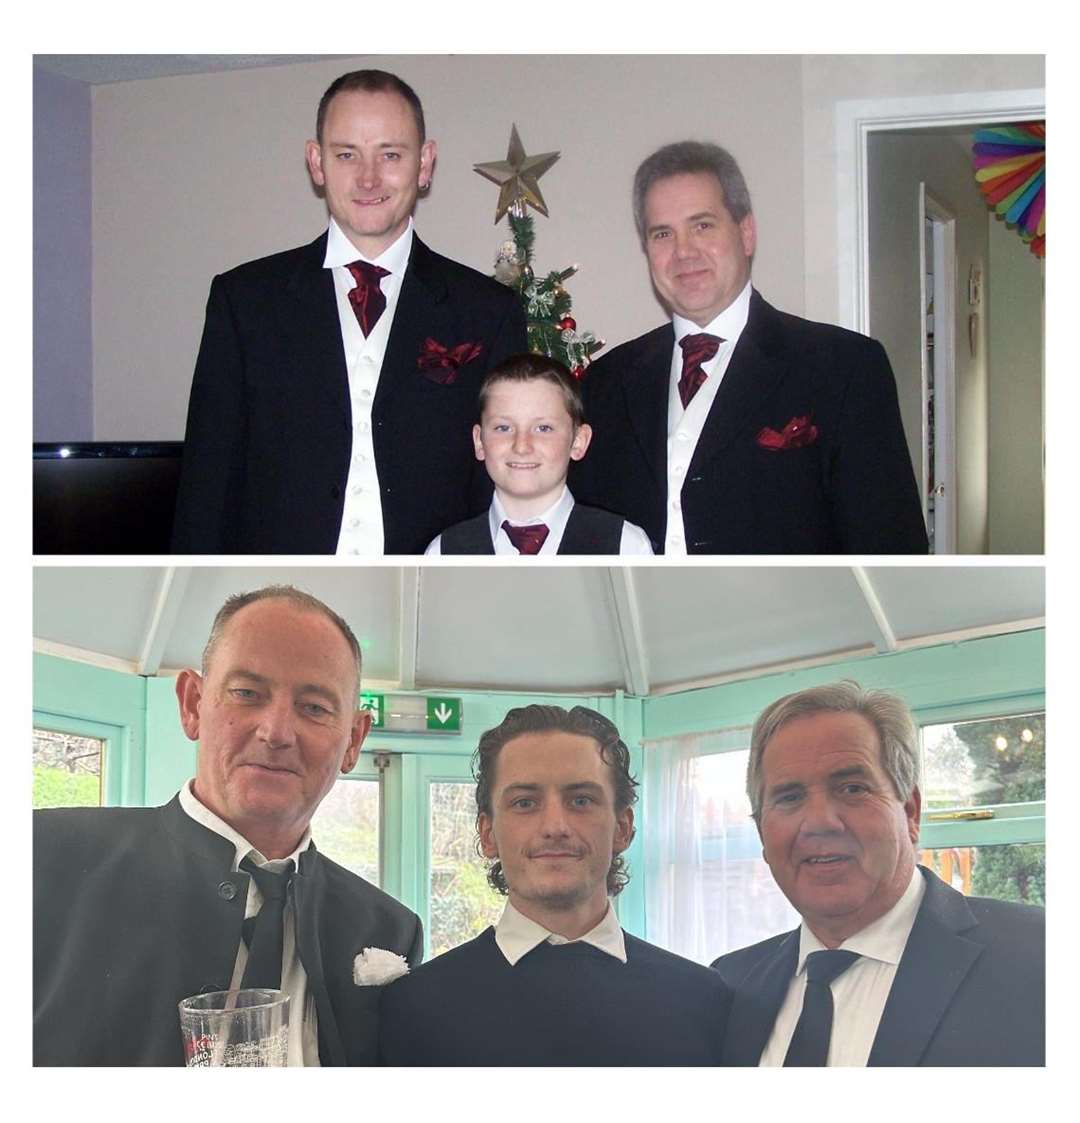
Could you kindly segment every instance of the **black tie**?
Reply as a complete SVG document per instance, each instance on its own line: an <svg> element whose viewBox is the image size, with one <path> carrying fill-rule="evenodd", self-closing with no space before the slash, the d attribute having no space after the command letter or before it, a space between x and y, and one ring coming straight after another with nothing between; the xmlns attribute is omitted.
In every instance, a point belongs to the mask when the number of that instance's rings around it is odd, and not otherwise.
<svg viewBox="0 0 1080 1123"><path fill-rule="evenodd" d="M824 1067L827 1061L833 1020L833 1002L830 984L860 956L856 953L842 950L827 950L810 953L807 957L805 969L807 979L802 1010L784 1061L784 1067Z"/></svg>
<svg viewBox="0 0 1080 1123"><path fill-rule="evenodd" d="M258 915L244 920L244 940L250 949L240 988L280 989L283 952L284 909L289 885L295 867L291 859L280 874L254 864L249 857L239 864L254 880L264 900Z"/></svg>

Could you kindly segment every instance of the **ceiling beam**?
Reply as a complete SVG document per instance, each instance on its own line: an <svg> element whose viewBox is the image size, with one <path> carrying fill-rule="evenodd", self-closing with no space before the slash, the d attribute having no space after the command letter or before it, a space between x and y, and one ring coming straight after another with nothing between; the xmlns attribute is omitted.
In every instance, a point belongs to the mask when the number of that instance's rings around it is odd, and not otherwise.
<svg viewBox="0 0 1080 1123"><path fill-rule="evenodd" d="M152 676L158 672L168 642L177 618L192 571L191 567L179 567L171 566L163 569L138 659L136 671L139 675Z"/></svg>
<svg viewBox="0 0 1080 1123"><path fill-rule="evenodd" d="M420 569L416 566L402 566L400 587L399 640L399 681L401 689L412 690L416 688L421 585Z"/></svg>
<svg viewBox="0 0 1080 1123"><path fill-rule="evenodd" d="M878 652L898 650L898 642L866 568L859 566L851 566L851 572L873 619L877 632L874 644Z"/></svg>
<svg viewBox="0 0 1080 1123"><path fill-rule="evenodd" d="M616 630L623 667L626 694L645 698L649 693L649 683L648 662L640 616L640 612L632 568L628 566L608 567L607 572L614 608Z"/></svg>

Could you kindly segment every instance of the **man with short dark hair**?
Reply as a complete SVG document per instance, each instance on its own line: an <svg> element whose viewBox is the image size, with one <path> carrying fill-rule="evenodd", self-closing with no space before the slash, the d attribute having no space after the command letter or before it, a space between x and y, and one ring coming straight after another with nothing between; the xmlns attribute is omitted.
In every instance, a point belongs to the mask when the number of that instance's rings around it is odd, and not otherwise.
<svg viewBox="0 0 1080 1123"><path fill-rule="evenodd" d="M584 381L585 411L595 432L590 453L571 473L571 485L579 501L615 512L646 529L656 552L676 555L754 553L926 553L927 539L919 496L901 423L893 374L881 345L856 333L790 316L771 307L750 284L758 231L745 181L732 155L716 145L685 141L663 147L641 163L633 183L635 220L656 293L671 313L671 323L614 349L591 365Z"/></svg>
<svg viewBox="0 0 1080 1123"><path fill-rule="evenodd" d="M493 861L488 880L509 898L500 921L475 939L440 956L383 990L381 1060L389 1065L709 1065L719 1063L730 992L716 973L623 932L610 901L629 881L622 855L633 838L634 781L629 773L629 753L613 723L588 708L532 705L510 711L501 724L482 735L475 759L478 842L483 855Z"/></svg>
<svg viewBox="0 0 1080 1123"><path fill-rule="evenodd" d="M177 1003L197 993L252 987L280 988L290 996L288 1063L296 1065L370 1064L375 1059L379 986L358 984L373 948L402 972L422 956L419 919L391 897L317 852L311 838L310 819L338 776L353 769L372 718L357 706L361 657L356 639L344 620L316 598L289 587L274 586L230 598L217 614L203 658L203 671L183 670L176 687L184 732L198 743L196 774L165 807L40 810L34 816L34 1063L38 1065L183 1065Z"/></svg>
<svg viewBox="0 0 1080 1123"><path fill-rule="evenodd" d="M339 553L347 556L420 553L439 530L486 507L491 487L472 456L471 429L479 380L495 362L526 347L524 315L515 293L493 280L431 251L413 232L412 214L418 195L430 188L436 159L436 142L427 137L420 100L406 82L382 70L361 70L342 75L328 88L318 107L316 137L305 145L308 170L330 213L328 231L309 245L246 264L213 279L191 394L173 546L182 553Z"/></svg>
<svg viewBox="0 0 1080 1123"><path fill-rule="evenodd" d="M1045 916L1042 908L962 895L915 862L921 809L918 736L910 710L898 696L844 682L809 689L776 700L759 716L752 732L747 787L765 858L781 890L802 916L801 928L720 957L713 965L735 991L725 1052L727 1064L773 1066L1028 1066L1045 1064Z"/></svg>

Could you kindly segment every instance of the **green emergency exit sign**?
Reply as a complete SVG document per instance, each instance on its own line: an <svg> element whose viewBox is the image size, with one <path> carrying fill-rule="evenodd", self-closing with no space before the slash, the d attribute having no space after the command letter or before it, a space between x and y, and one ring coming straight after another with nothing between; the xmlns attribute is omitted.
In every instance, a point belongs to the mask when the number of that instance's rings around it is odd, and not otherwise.
<svg viewBox="0 0 1080 1123"><path fill-rule="evenodd" d="M446 732L460 732L461 726L461 699L457 697L430 697L426 699L426 707L427 729L431 731Z"/></svg>
<svg viewBox="0 0 1080 1123"><path fill-rule="evenodd" d="M360 699L360 708L372 712L372 729L378 729L385 728L386 717L385 696L381 694L366 692L361 692Z"/></svg>

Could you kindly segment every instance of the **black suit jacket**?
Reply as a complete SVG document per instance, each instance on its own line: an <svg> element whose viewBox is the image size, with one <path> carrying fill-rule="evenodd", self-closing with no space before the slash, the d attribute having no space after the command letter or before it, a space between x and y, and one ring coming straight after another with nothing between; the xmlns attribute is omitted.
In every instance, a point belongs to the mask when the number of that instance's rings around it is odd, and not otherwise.
<svg viewBox="0 0 1080 1123"><path fill-rule="evenodd" d="M899 965L868 1060L870 1066L1040 1066L1045 1064L1045 910L976 897L964 897L924 868L920 870L927 882L925 895ZM748 1066L758 1065L798 960L799 930L722 956L712 964L735 991L725 1045L725 1064Z"/></svg>
<svg viewBox="0 0 1080 1123"><path fill-rule="evenodd" d="M926 553L927 540L921 507L900 418L895 383L885 352L878 342L834 326L815 323L777 311L753 291L747 321L714 400L680 494L689 553L716 554L775 553ZM670 323L617 348L591 365L581 386L593 438L586 458L571 467L571 488L579 501L613 511L644 528L658 554L664 550L667 521L667 421L673 329ZM771 451L757 442L765 427L780 433L795 418L808 418L819 434L811 444Z"/></svg>
<svg viewBox="0 0 1080 1123"><path fill-rule="evenodd" d="M327 235L308 245L243 265L213 279L190 399L173 543L179 553L334 553L338 539L352 445L351 410L345 356L331 270L323 268ZM510 353L527 350L524 314L516 293L497 282L431 251L415 235L373 404L373 440L381 494L386 554L420 553L442 528L482 510L490 499L490 483L474 456L470 430L476 420L478 384L487 370ZM480 355L458 369L452 382L441 384L419 370L417 361L428 338L450 349L466 342L481 345Z"/></svg>
<svg viewBox="0 0 1080 1123"><path fill-rule="evenodd" d="M241 935L249 875L230 869L235 850L229 842L190 819L175 798L165 807L55 810L34 812L34 1065L184 1065L177 1005L184 997L229 987ZM353 958L369 945L397 952L416 965L423 955L420 920L394 899L315 851L307 851L294 878L298 949L317 1008L320 1060L323 1065L371 1064L377 1055L379 987L357 987L352 980Z"/></svg>

